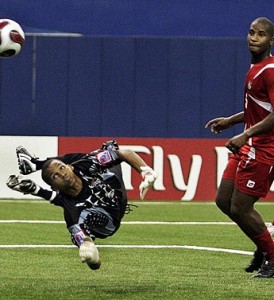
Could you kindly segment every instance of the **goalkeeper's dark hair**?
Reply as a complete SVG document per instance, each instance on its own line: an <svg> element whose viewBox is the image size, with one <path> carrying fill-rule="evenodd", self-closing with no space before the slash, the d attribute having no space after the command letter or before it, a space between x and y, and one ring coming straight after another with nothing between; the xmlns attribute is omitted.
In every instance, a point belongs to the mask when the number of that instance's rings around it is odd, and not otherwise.
<svg viewBox="0 0 274 300"><path fill-rule="evenodd" d="M50 174L48 173L48 169L51 164L55 159L50 159L48 160L44 163L42 168L41 171L41 176L44 182L51 186L52 184Z"/></svg>

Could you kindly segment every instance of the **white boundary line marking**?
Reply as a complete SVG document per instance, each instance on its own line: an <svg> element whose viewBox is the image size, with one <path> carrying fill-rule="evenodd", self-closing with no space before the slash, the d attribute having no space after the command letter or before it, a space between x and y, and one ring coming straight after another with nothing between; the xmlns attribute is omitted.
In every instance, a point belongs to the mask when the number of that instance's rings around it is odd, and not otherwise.
<svg viewBox="0 0 274 300"><path fill-rule="evenodd" d="M125 222L121 222L121 224L128 225L236 225L235 223L231 222L182 222L170 221L172 222L164 221L123 221ZM65 222L64 221L52 220L0 220L0 223L15 223L36 224L65 224Z"/></svg>
<svg viewBox="0 0 274 300"><path fill-rule="evenodd" d="M7 223L17 223L34 224L65 224L65 221L49 220L0 220L0 223L4 224Z"/></svg>
<svg viewBox="0 0 274 300"><path fill-rule="evenodd" d="M212 205L216 206L216 205L215 201L163 201L139 201L129 200L129 203L142 206L143 205L172 205L170 204L179 205L185 205L189 206L189 205L193 206L198 205L198 206L203 205ZM8 199L4 198L0 198L0 204L10 203L25 204L23 203L36 204L41 204L52 205L48 202L43 199L36 198L38 199L32 199L14 198ZM274 205L274 201L266 201L264 202L258 202L257 201L256 206L266 206L270 205L272 206Z"/></svg>
<svg viewBox="0 0 274 300"><path fill-rule="evenodd" d="M237 250L209 247L196 246L182 245L97 245L98 248L115 248L138 249L184 249L197 250L208 251L229 253L247 255L253 255L253 252ZM237 225L232 222L171 222L149 221L129 221L127 222L122 222L122 224L129 225ZM73 245L0 245L0 249L5 249L28 248L77 248ZM49 220L0 220L0 223L14 223L37 224L65 224L65 221Z"/></svg>
<svg viewBox="0 0 274 300"><path fill-rule="evenodd" d="M133 221L130 221L126 222L122 222L122 224L131 225L236 225L235 223L231 222L190 222L172 221Z"/></svg>
<svg viewBox="0 0 274 300"><path fill-rule="evenodd" d="M105 248L126 249L181 249L198 250L207 251L218 252L229 253L245 255L253 255L253 252L247 251L228 249L223 248L205 247L200 246L180 245L97 245L98 248ZM72 245L0 245L0 249L6 249L27 248L76 248L76 246Z"/></svg>
<svg viewBox="0 0 274 300"><path fill-rule="evenodd" d="M247 251L229 249L209 247L196 246L184 245L97 245L98 248L135 249L178 249L182 249L197 250L219 252L236 254L247 255L253 255L253 252ZM126 221L121 224L130 225L237 225L232 222L182 222L140 221ZM0 249L33 248L77 248L73 245L0 245ZM65 221L47 220L0 220L0 223L20 223L43 224L65 224ZM9 203L13 202L22 203L31 203L48 204L48 202L41 200L36 200L0 199L0 203ZM133 202L136 204L151 204L156 205L171 204L168 202L162 202ZM211 202L192 202L191 204L198 205L203 204L212 205L216 203ZM264 205L273 205L273 203L259 203L257 204ZM185 202L176 202L176 204L180 203L185 205ZM188 206L191 203L187 202Z"/></svg>

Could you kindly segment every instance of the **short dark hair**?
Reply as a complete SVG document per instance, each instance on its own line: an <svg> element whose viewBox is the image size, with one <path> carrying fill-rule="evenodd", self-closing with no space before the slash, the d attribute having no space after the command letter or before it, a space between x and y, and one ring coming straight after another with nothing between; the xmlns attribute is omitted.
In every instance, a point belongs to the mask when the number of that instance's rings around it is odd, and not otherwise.
<svg viewBox="0 0 274 300"><path fill-rule="evenodd" d="M44 182L51 186L52 184L50 174L48 173L48 169L51 164L54 160L57 160L55 159L50 159L46 161L43 165L41 172L41 176Z"/></svg>
<svg viewBox="0 0 274 300"><path fill-rule="evenodd" d="M267 28L266 29L270 36L273 37L274 35L274 26L273 22L269 19L265 17L258 17L260 18L256 18L252 23L254 23L255 22L264 24Z"/></svg>

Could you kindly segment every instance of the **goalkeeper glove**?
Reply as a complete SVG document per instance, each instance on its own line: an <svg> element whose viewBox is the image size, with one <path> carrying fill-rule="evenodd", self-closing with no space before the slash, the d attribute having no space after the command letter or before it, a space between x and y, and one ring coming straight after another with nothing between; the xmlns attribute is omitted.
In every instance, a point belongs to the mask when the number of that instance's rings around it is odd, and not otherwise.
<svg viewBox="0 0 274 300"><path fill-rule="evenodd" d="M33 162L39 158L36 157L31 155L24 147L20 146L19 145L16 149L16 153L18 161L19 169L21 174L26 175L36 171L37 170L36 166L37 165Z"/></svg>
<svg viewBox="0 0 274 300"><path fill-rule="evenodd" d="M7 186L13 190L16 191L20 192L24 194L31 194L36 195L40 189L40 187L31 180L29 179L24 179L20 176L12 175L8 178L7 182Z"/></svg>
<svg viewBox="0 0 274 300"><path fill-rule="evenodd" d="M157 172L154 171L151 167L147 166L142 166L140 167L141 171L141 175L144 180L141 183L139 187L140 195L140 199L143 200L149 188L152 187L153 183L154 183L158 176Z"/></svg>

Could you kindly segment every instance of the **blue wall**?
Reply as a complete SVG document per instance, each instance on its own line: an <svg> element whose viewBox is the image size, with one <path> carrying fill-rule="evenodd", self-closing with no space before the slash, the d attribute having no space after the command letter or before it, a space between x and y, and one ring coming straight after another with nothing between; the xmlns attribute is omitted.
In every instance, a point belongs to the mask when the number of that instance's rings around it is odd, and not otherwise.
<svg viewBox="0 0 274 300"><path fill-rule="evenodd" d="M27 36L24 48L16 58L0 60L0 135L44 135L77 136L174 137L205 138L214 136L203 125L211 118L222 115L228 115L242 110L242 97L244 76L249 66L249 54L247 50L245 39L236 38L130 37L59 37ZM240 129L235 128L225 133L221 137L229 136Z"/></svg>
<svg viewBox="0 0 274 300"><path fill-rule="evenodd" d="M75 32L87 35L106 35L177 36L203 36L226 37L244 37L252 20L261 16L265 16L271 19L274 17L273 10L273 0L192 0L0 0L0 15L4 18L9 18L17 20L26 28L32 31L46 31Z"/></svg>
<svg viewBox="0 0 274 300"><path fill-rule="evenodd" d="M171 0L46 0L0 0L0 17L17 20L28 34L24 49L20 55L12 59L0 60L0 135L48 135L81 136L183 137L200 138L215 137L203 127L206 121L216 116L232 114L242 109L243 80L249 65L249 55L246 45L245 38L251 21L260 16L264 16L273 19L273 0L258 1L254 0L199 0L193 1ZM83 34L85 37L55 37L30 35L34 32L71 32ZM228 137L242 129L240 125L223 133L221 137Z"/></svg>

